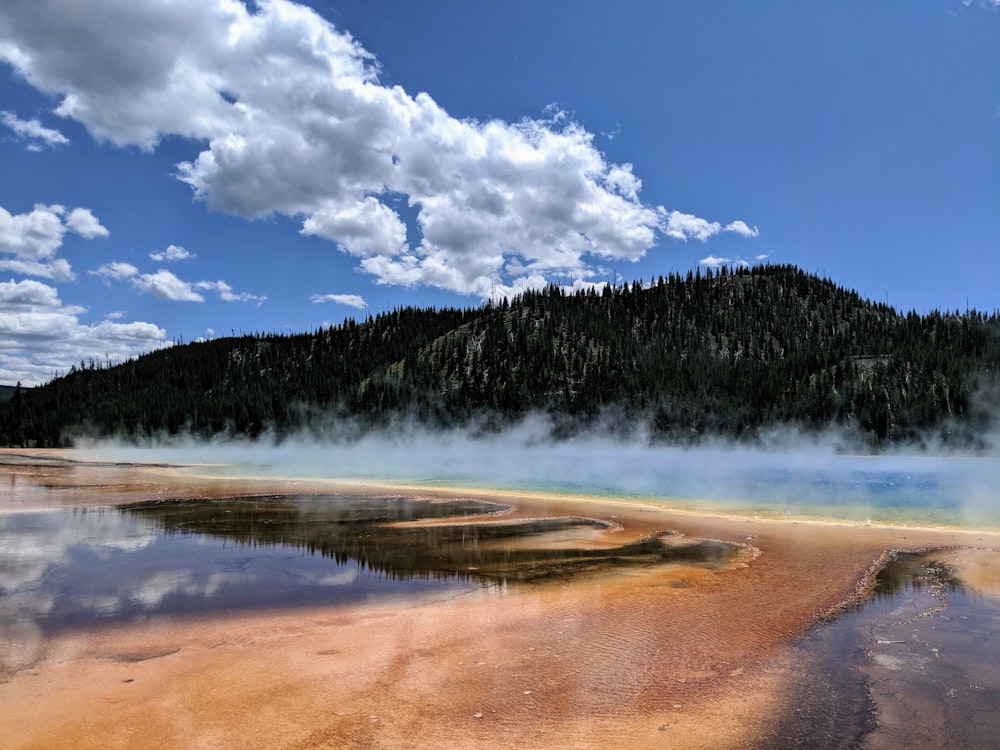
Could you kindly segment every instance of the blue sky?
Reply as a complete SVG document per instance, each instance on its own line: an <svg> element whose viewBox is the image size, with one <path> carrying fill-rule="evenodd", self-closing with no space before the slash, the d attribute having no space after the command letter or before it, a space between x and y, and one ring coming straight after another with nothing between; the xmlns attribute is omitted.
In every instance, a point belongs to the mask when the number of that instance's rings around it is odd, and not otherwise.
<svg viewBox="0 0 1000 750"><path fill-rule="evenodd" d="M8 0L0 6L0 383L40 384L83 360L116 361L178 341L253 332L299 332L403 305L465 306L549 282L574 287L655 276L723 263L790 262L904 310L1000 308L1000 0L913 0L909 2L536 2L240 2L236 0Z"/></svg>

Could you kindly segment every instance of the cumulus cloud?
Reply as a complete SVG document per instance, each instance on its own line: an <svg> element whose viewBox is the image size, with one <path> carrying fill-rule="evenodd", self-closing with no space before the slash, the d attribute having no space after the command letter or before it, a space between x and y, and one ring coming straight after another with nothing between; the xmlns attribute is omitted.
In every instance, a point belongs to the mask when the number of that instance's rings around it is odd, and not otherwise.
<svg viewBox="0 0 1000 750"><path fill-rule="evenodd" d="M721 231L721 226L719 222L711 222L693 215L682 213L678 211L671 211L665 218L665 224L663 230L668 236L685 241L690 238L704 242Z"/></svg>
<svg viewBox="0 0 1000 750"><path fill-rule="evenodd" d="M110 233L96 218L89 209L83 208L75 208L66 217L65 224L70 230L87 239L92 239L98 237L107 237Z"/></svg>
<svg viewBox="0 0 1000 750"><path fill-rule="evenodd" d="M710 255L698 261L700 265L712 268L717 268L728 265L732 263L732 259L728 257L719 257Z"/></svg>
<svg viewBox="0 0 1000 750"><path fill-rule="evenodd" d="M712 268L720 268L723 266L735 266L743 268L747 268L752 264L744 258L738 255L735 259L728 257L719 257L711 255L699 260L699 265ZM766 255L757 255L754 260L758 262L765 260L768 256Z"/></svg>
<svg viewBox="0 0 1000 750"><path fill-rule="evenodd" d="M159 269L153 274L139 274L132 279L132 284L139 290L150 294L157 299L168 301L179 301L204 302L204 297L195 291L191 283L182 280L172 273L164 269Z"/></svg>
<svg viewBox="0 0 1000 750"><path fill-rule="evenodd" d="M406 228L396 212L371 196L351 205L341 206L333 202L323 205L303 222L302 233L308 235L318 235L335 241L348 252L357 256L381 255L391 257L405 253L406 243Z"/></svg>
<svg viewBox="0 0 1000 750"><path fill-rule="evenodd" d="M37 259L52 257L61 245L67 228L63 223L64 207L56 205L48 206L37 204L30 213L13 215L0 206L0 250L20 256Z"/></svg>
<svg viewBox="0 0 1000 750"><path fill-rule="evenodd" d="M55 288L31 279L22 281L0 282L0 350L5 354L0 360L0 382L21 382L27 385L39 384L85 360L123 360L166 345L166 332L157 326L146 322L119 323L108 320L89 325L81 322L79 317L87 311L83 307L63 304Z"/></svg>
<svg viewBox="0 0 1000 750"><path fill-rule="evenodd" d="M72 281L76 276L67 260L59 258L44 262L38 260L19 258L0 258L0 270L6 270L18 275L45 278L58 282Z"/></svg>
<svg viewBox="0 0 1000 750"><path fill-rule="evenodd" d="M41 150L41 148L68 144L70 140L57 130L44 127L38 119L22 120L15 113L3 110L0 114L0 122L11 130L17 135L28 140L28 149L33 150Z"/></svg>
<svg viewBox="0 0 1000 750"><path fill-rule="evenodd" d="M328 294L322 295L318 294L314 294L311 298L312 303L316 304L327 303L332 303L346 306L362 310L367 309L367 304L361 296L353 294Z"/></svg>
<svg viewBox="0 0 1000 750"><path fill-rule="evenodd" d="M559 110L517 122L462 120L449 115L431 96L381 84L377 61L357 41L310 9L287 0L262 0L248 5L236 0L102 1L67 5L60 0L16 0L0 5L0 55L34 87L60 98L55 113L81 121L95 137L152 150L164 136L181 136L201 144L198 156L178 165L177 174L211 208L252 219L280 214L301 220L301 233L326 238L359 260L359 268L381 284L426 285L484 297L539 285L554 275L581 281L595 277L601 260L637 261L662 237L705 240L720 231L720 224L641 202L641 183L630 164L613 164L594 144L594 136ZM412 236L395 206L402 199L417 216ZM102 20L113 11L114 27Z"/></svg>
<svg viewBox="0 0 1000 750"><path fill-rule="evenodd" d="M154 273L140 273L138 268L131 264L123 262L113 262L103 265L91 272L94 275L105 279L118 281L127 280L139 291L147 293L160 300L174 301L204 302L204 297L196 292L191 282L184 281L171 272L161 268Z"/></svg>
<svg viewBox="0 0 1000 750"><path fill-rule="evenodd" d="M190 259L196 257L183 247L171 244L164 251L149 253L149 257L153 260L159 262L172 262Z"/></svg>
<svg viewBox="0 0 1000 750"><path fill-rule="evenodd" d="M140 292L147 293L158 299L165 301L194 302L204 302L203 291L216 292L221 300L228 302L255 302L259 304L266 300L266 296L244 292L235 292L231 286L222 280L189 282L181 279L173 273L165 269L159 269L154 273L140 273L136 266L125 262L113 262L103 265L89 273L109 281L128 281Z"/></svg>
<svg viewBox="0 0 1000 750"><path fill-rule="evenodd" d="M231 286L224 281L220 280L216 281L201 281L197 282L192 286L201 291L212 291L216 292L221 300L227 302L255 302L259 305L268 298L264 295L254 294L247 292L235 292Z"/></svg>
<svg viewBox="0 0 1000 750"><path fill-rule="evenodd" d="M103 265L90 273L108 280L122 280L138 276L139 271L137 267L131 264L123 262L113 262Z"/></svg>
<svg viewBox="0 0 1000 750"><path fill-rule="evenodd" d="M68 261L54 257L62 245L66 232L74 232L87 240L110 235L88 208L75 208L69 212L61 205L36 204L31 212L14 215L0 206L0 269L12 271L19 274L52 279L56 281L71 281L75 276ZM4 254L14 257L3 258Z"/></svg>
<svg viewBox="0 0 1000 750"><path fill-rule="evenodd" d="M724 227L723 232L732 232L748 238L758 237L759 233L759 229L755 226L751 228L743 220L735 220Z"/></svg>

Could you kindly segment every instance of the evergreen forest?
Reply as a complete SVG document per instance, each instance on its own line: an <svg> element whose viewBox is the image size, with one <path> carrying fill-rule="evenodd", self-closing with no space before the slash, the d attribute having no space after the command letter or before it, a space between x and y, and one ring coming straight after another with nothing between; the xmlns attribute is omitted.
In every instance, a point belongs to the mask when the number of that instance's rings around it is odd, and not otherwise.
<svg viewBox="0 0 1000 750"><path fill-rule="evenodd" d="M567 437L595 429L647 436L653 442L691 444L716 436L751 443L778 426L818 432L833 428L855 435L875 452L890 444L947 443L966 450L984 447L1000 397L1000 314L963 311L904 314L793 266L769 265L665 276L648 282L590 288L571 293L554 286L468 309L399 309L298 335L257 334L178 344L111 366L86 361L41 387L14 389L0 405L0 445L60 448L83 436L140 439L181 435L280 438L304 431L320 434L332 425L348 425L357 433L407 420L436 428L469 427L490 432L537 413L549 417L554 438Z"/></svg>

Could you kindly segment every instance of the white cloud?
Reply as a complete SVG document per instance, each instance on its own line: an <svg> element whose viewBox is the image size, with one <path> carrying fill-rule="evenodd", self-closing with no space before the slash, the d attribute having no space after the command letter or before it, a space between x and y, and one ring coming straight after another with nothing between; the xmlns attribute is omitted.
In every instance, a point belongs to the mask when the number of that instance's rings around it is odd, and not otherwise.
<svg viewBox="0 0 1000 750"><path fill-rule="evenodd" d="M195 291L191 283L182 280L172 273L164 269L160 269L152 274L142 274L132 277L131 282L138 290L151 294L155 298L166 301L177 301L204 302L204 297Z"/></svg>
<svg viewBox="0 0 1000 750"><path fill-rule="evenodd" d="M6 270L22 276L30 276L49 279L58 282L72 281L76 276L67 260L61 258L46 262L36 260L12 258L4 259L0 258L0 270Z"/></svg>
<svg viewBox="0 0 1000 750"><path fill-rule="evenodd" d="M57 0L0 3L0 57L11 63L35 88L63 96L55 114L80 120L96 135L121 145L136 144L150 149L162 133L174 133L186 137L201 137L206 130L222 127L231 108L219 95L213 75L198 60L215 47L225 48L231 23L247 13L238 0L161 2L149 0L67 3Z"/></svg>
<svg viewBox="0 0 1000 750"><path fill-rule="evenodd" d="M41 150L45 146L52 146L69 144L69 139L57 130L43 127L38 119L22 120L14 113L3 110L0 114L0 121L18 135L29 140L28 149L35 151Z"/></svg>
<svg viewBox="0 0 1000 750"><path fill-rule="evenodd" d="M152 324L143 322L119 323L108 320L92 325L81 323L78 317L86 312L85 308L63 304L55 288L34 280L0 282L0 350L4 355L0 360L0 382L21 382L28 386L48 381L53 375L67 371L73 365L92 359L103 362L108 358L117 362L166 345L166 331Z"/></svg>
<svg viewBox="0 0 1000 750"><path fill-rule="evenodd" d="M48 278L58 281L70 281L76 277L67 260L55 258L67 232L71 231L87 239L109 236L109 232L100 223L90 210L85 208L75 208L67 214L65 207L57 204L50 205L36 204L30 213L13 215L0 206L0 254L13 254L13 258L0 258L0 269L24 275Z"/></svg>
<svg viewBox="0 0 1000 750"><path fill-rule="evenodd" d="M608 171L605 181L606 185L613 191L622 195L632 201L638 201L638 194L641 189L641 180L634 175L632 171L632 164L627 163L623 165L613 165Z"/></svg>
<svg viewBox="0 0 1000 750"><path fill-rule="evenodd" d="M723 232L733 232L748 238L756 237L760 234L758 228L755 226L751 228L743 220L735 220L724 227Z"/></svg>
<svg viewBox="0 0 1000 750"><path fill-rule="evenodd" d="M317 304L329 302L351 307L362 310L367 309L367 304L361 296L353 294L328 294L322 295L318 294L314 294L311 298L312 303Z"/></svg>
<svg viewBox="0 0 1000 750"><path fill-rule="evenodd" d="M0 304L5 311L12 313L28 311L34 308L47 308L61 305L56 289L36 281L30 280L19 282L0 282ZM75 308L63 308L63 310L72 314L77 314L85 310L76 306Z"/></svg>
<svg viewBox="0 0 1000 750"><path fill-rule="evenodd" d="M198 292L215 291L221 300L228 302L255 302L259 304L266 300L266 296L245 292L237 293L224 280L188 282L183 280L168 270L160 269L153 273L140 273L136 266L125 262L113 262L103 265L89 273L107 280L123 281L128 280L139 291L150 294L160 300L173 301L204 302L204 297Z"/></svg>
<svg viewBox="0 0 1000 750"><path fill-rule="evenodd" d="M710 255L698 261L700 265L713 268L719 268L723 266L736 266L744 268L749 267L750 263L742 257L737 256L735 259L727 257L718 257ZM759 258L768 256L758 256L758 260Z"/></svg>
<svg viewBox="0 0 1000 750"><path fill-rule="evenodd" d="M664 233L673 238L685 241L690 238L704 242L721 231L721 225L717 222L711 222L693 215L682 213L678 211L671 211L666 217L666 223L663 229Z"/></svg>
<svg viewBox="0 0 1000 750"><path fill-rule="evenodd" d="M97 219L88 208L74 208L66 218L65 223L66 227L81 236L87 239L92 239L98 237L107 237L110 233Z"/></svg>
<svg viewBox="0 0 1000 750"><path fill-rule="evenodd" d="M67 227L63 223L65 208L59 205L49 205L37 204L30 213L13 215L0 206L0 252L12 253L22 258L39 259L51 258L62 244Z"/></svg>
<svg viewBox="0 0 1000 750"><path fill-rule="evenodd" d="M710 255L698 261L700 265L714 268L718 268L732 263L732 259L727 257L718 257Z"/></svg>
<svg viewBox="0 0 1000 750"><path fill-rule="evenodd" d="M218 293L220 299L226 302L255 302L259 305L268 298L264 295L253 294L248 292L234 292L231 286L224 281L220 280L215 282L207 281L201 281L197 282L192 286L201 291L214 291Z"/></svg>
<svg viewBox="0 0 1000 750"><path fill-rule="evenodd" d="M332 202L321 207L303 222L302 234L317 235L336 241L344 249L353 255L364 257L372 255L395 256L406 251L406 228L397 213L370 195L352 205L340 206Z"/></svg>
<svg viewBox="0 0 1000 750"><path fill-rule="evenodd" d="M183 247L170 244L164 251L149 253L149 257L153 260L159 262L171 262L185 260L194 258L195 256Z"/></svg>
<svg viewBox="0 0 1000 750"><path fill-rule="evenodd" d="M324 237L359 259L359 268L383 284L428 285L486 297L500 287L520 288L556 275L584 281L594 277L598 260L636 261L655 246L660 235L704 240L720 231L718 223L644 204L639 197L641 183L629 164L613 164L594 145L594 136L558 110L549 110L548 119L527 119L514 123L455 119L425 93L415 94L379 83L377 62L348 34L335 28L311 9L285 0L264 0L248 5L236 0L93 0L83 5L54 0L0 4L0 53L32 86L61 98L56 113L82 122L97 138L154 149L162 136L175 135L205 144L196 158L178 165L178 174L210 208L250 218L281 214L302 220L302 233ZM394 202L405 199L418 216L412 240ZM102 20L113 12L114 26Z"/></svg>
<svg viewBox="0 0 1000 750"><path fill-rule="evenodd" d="M136 277L139 272L137 267L131 264L124 262L113 262L103 265L90 273L105 279L112 280L121 280Z"/></svg>

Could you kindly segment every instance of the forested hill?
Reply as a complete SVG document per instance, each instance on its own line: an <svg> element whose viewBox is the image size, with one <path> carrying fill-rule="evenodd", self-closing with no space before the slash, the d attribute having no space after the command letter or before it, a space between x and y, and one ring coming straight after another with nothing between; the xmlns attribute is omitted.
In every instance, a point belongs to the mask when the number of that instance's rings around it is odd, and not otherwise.
<svg viewBox="0 0 1000 750"><path fill-rule="evenodd" d="M384 426L402 417L434 426L477 425L484 429L502 426L533 412L551 415L555 432L563 436L596 425L624 430L640 426L656 440L689 442L716 435L752 440L763 430L787 423L808 430L839 426L856 432L875 447L890 441L951 440L971 445L990 425L990 398L1000 382L1000 317L970 311L905 315L796 268L775 266L670 276L652 283L567 293L554 287L472 309L403 309L302 335L255 335L173 346L109 368L87 363L44 386L18 392L0 407L0 444L62 446L77 436L129 436L288 433L346 421L356 429Z"/></svg>

